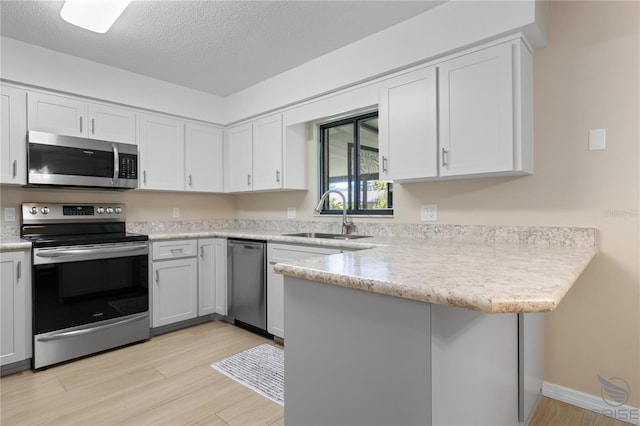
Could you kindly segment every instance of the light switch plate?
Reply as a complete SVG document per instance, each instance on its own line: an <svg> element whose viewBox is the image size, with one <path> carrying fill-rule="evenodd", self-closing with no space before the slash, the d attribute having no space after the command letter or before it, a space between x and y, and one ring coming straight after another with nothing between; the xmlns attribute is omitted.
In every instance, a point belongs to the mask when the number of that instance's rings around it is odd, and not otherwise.
<svg viewBox="0 0 640 426"><path fill-rule="evenodd" d="M4 221L8 222L12 222L16 221L16 212L15 208L4 208Z"/></svg>
<svg viewBox="0 0 640 426"><path fill-rule="evenodd" d="M606 129L591 129L589 132L589 150L604 150L606 147Z"/></svg>
<svg viewBox="0 0 640 426"><path fill-rule="evenodd" d="M180 216L180 208L173 208L173 217L175 218L179 218Z"/></svg>
<svg viewBox="0 0 640 426"><path fill-rule="evenodd" d="M294 207L288 207L287 210L287 218L290 219L295 219L297 215L296 208Z"/></svg>
<svg viewBox="0 0 640 426"><path fill-rule="evenodd" d="M437 221L437 205L433 204L428 204L430 205L421 205L421 221Z"/></svg>

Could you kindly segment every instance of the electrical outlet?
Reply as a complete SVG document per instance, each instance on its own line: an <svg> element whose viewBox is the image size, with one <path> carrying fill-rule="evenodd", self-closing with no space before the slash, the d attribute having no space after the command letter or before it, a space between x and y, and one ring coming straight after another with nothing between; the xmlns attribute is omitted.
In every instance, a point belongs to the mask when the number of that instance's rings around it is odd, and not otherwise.
<svg viewBox="0 0 640 426"><path fill-rule="evenodd" d="M437 205L433 204L429 204L431 205L421 205L421 221L437 221Z"/></svg>
<svg viewBox="0 0 640 426"><path fill-rule="evenodd" d="M173 208L173 217L175 218L179 218L180 216L180 208Z"/></svg>
<svg viewBox="0 0 640 426"><path fill-rule="evenodd" d="M287 210L287 218L290 219L295 219L296 217L296 208L294 207L288 207Z"/></svg>
<svg viewBox="0 0 640 426"><path fill-rule="evenodd" d="M16 213L15 208L4 208L4 221L8 222L12 222L16 221Z"/></svg>

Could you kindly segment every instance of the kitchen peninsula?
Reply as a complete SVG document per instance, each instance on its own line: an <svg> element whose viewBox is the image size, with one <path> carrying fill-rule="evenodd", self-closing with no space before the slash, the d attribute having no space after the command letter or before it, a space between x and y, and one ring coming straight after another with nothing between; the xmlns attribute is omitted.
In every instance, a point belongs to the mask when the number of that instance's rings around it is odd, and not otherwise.
<svg viewBox="0 0 640 426"><path fill-rule="evenodd" d="M543 380L543 313L554 310L596 253L593 240L563 236L555 235L555 243L534 238L527 243L508 243L509 238L497 238L498 242L395 238L387 245L368 250L302 260L293 264L277 264L274 270L285 275L285 320L287 357L285 367L286 406L285 419L288 424L340 424L361 425L416 424L423 425L466 424L514 425L528 420L536 406Z"/></svg>

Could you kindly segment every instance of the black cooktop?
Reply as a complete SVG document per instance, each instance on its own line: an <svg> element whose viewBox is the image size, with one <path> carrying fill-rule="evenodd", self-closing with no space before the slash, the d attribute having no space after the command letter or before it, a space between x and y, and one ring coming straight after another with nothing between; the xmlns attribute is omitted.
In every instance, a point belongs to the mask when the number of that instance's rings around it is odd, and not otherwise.
<svg viewBox="0 0 640 426"><path fill-rule="evenodd" d="M148 236L143 234L129 233L125 231L125 224L121 222L116 223L98 223L52 224L22 225L21 237L31 241L34 248L61 246L127 242L144 241L148 241Z"/></svg>

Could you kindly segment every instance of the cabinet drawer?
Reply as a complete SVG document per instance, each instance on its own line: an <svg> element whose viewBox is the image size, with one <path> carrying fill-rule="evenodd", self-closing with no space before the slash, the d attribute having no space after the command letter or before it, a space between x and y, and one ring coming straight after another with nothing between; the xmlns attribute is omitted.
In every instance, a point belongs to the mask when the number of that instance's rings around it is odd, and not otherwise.
<svg viewBox="0 0 640 426"><path fill-rule="evenodd" d="M175 240L177 241L154 242L152 245L152 259L154 260L173 259L189 257L195 257L197 254L197 240Z"/></svg>

